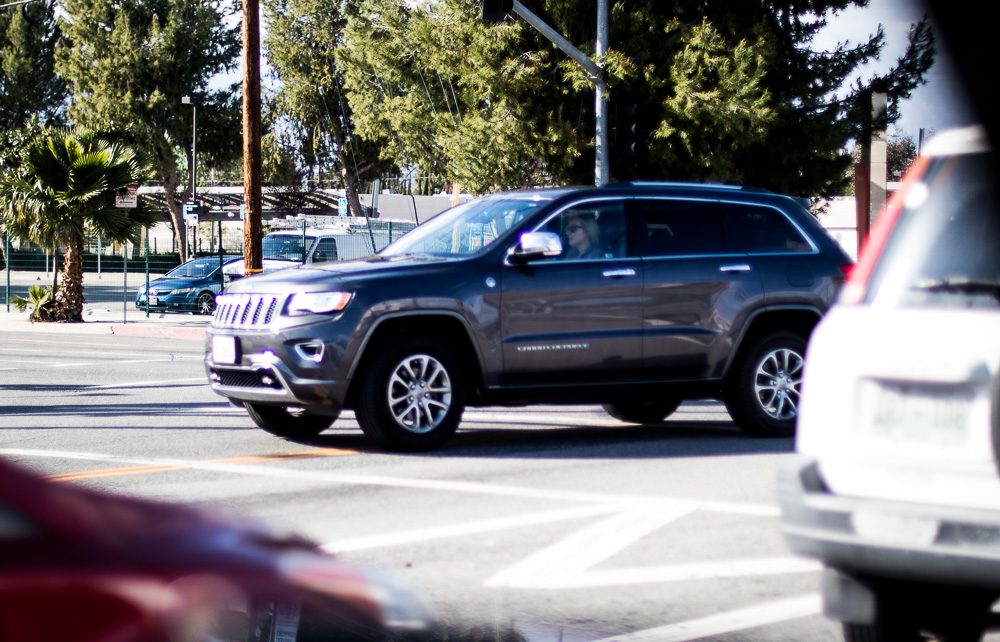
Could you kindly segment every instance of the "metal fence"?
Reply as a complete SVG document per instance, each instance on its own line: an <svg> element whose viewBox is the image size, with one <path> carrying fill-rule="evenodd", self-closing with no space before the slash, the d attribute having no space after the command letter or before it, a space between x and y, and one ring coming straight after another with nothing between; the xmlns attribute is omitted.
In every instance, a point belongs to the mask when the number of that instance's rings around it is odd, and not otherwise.
<svg viewBox="0 0 1000 642"><path fill-rule="evenodd" d="M88 305L99 305L108 309L136 310L134 302L140 289L180 264L180 253L171 227L165 223L145 230L141 244L108 243L97 237L87 239L84 256L84 295ZM32 284L52 287L55 274L63 268L64 255L53 256L47 251L0 232L0 311L12 311L11 298L15 296L26 297ZM263 227L263 235L275 231L297 231L307 235L319 229L344 231L357 246L343 256L359 257L370 255L415 227L412 222L356 218L317 216L268 220ZM189 256L242 255L244 251L244 230L242 220L223 220L203 222L189 229Z"/></svg>

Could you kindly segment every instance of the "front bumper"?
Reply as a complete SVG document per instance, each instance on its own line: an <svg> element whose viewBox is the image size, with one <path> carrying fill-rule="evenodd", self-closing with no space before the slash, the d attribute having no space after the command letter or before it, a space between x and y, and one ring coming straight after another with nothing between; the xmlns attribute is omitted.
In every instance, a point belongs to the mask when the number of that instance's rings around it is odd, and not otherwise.
<svg viewBox="0 0 1000 642"><path fill-rule="evenodd" d="M1000 513L986 510L911 503L835 495L827 487L822 477L821 466L812 458L798 457L784 464L779 475L779 498L782 512L781 527L790 548L797 553L820 560L827 566L854 575L1000 590ZM872 534L870 515L879 518L883 526L896 524L902 527L896 530L880 527L877 535Z"/></svg>
<svg viewBox="0 0 1000 642"><path fill-rule="evenodd" d="M149 307L149 311L195 311L197 308L197 297L186 295L177 296L173 295L167 295L159 297L152 297ZM141 294L136 298L136 308L142 312L146 309L146 296Z"/></svg>
<svg viewBox="0 0 1000 642"><path fill-rule="evenodd" d="M212 330L207 337L205 366L210 385L213 391L234 401L302 407L315 414L334 415L345 405L349 381L337 375L339 358L337 347L318 341L308 328L301 330L293 330L275 334L267 331L232 334L224 330ZM218 363L213 359L213 339L215 335L235 338L238 346L236 364ZM301 347L323 345L319 361L313 361Z"/></svg>

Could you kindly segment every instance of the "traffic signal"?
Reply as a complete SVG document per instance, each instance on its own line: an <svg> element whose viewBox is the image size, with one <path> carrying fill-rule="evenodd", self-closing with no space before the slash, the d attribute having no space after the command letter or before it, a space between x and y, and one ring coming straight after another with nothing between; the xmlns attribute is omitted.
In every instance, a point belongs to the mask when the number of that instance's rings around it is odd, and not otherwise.
<svg viewBox="0 0 1000 642"><path fill-rule="evenodd" d="M637 103L632 101L621 101L618 105L618 111L616 119L616 149L620 157L624 159L634 158L637 154Z"/></svg>
<svg viewBox="0 0 1000 642"><path fill-rule="evenodd" d="M482 0L483 21L498 23L503 22L505 16L511 12L513 8L513 0Z"/></svg>

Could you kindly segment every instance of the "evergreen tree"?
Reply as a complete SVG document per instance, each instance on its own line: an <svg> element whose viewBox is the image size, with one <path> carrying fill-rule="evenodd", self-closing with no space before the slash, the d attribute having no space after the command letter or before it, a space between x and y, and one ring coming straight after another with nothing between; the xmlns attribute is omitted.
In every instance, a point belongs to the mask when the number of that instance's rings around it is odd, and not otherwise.
<svg viewBox="0 0 1000 642"><path fill-rule="evenodd" d="M378 136L366 141L355 136L353 114L343 97L343 75L335 55L337 46L343 41L344 15L350 4L337 0L265 0L264 7L269 27L266 42L268 60L282 85L274 101L276 111L291 120L290 131L295 132L300 143L301 159L311 174L315 167L323 167L323 159L333 157L336 171L345 190L351 216L363 215L358 193L361 175L386 169L386 163L380 161Z"/></svg>
<svg viewBox="0 0 1000 642"><path fill-rule="evenodd" d="M898 118L898 103L920 84L933 61L933 37L925 21L913 27L908 50L889 74L842 89L862 65L878 56L885 43L882 29L859 45L841 44L829 52L813 52L810 44L829 14L868 0L761 1L757 0L623 0L612 4L609 49L603 61L611 91L612 139L621 146L624 105L634 104L637 124L635 156L613 150L612 179L720 180L760 186L791 194L811 196L841 192L850 158L844 150L850 140L864 134L873 89L889 93L889 123ZM428 0L416 5L395 0L368 0L350 20L340 54L345 63L345 80L359 133L388 140L383 152L400 164L435 165L473 191L551 183L590 183L593 176L593 87L582 70L520 20L510 19L498 26L482 25L478 3L471 0ZM528 7L591 56L596 36L593 3L580 0L537 0Z"/></svg>
<svg viewBox="0 0 1000 642"><path fill-rule="evenodd" d="M57 71L68 81L74 97L68 114L78 125L125 130L136 145L149 150L159 182L164 188L167 206L180 245L182 259L186 259L186 228L182 219L182 202L190 196L190 185L178 195L179 186L191 182L178 173L180 150L188 150L192 136L193 108L180 100L186 94L197 102L199 169L222 163L241 153L240 112L236 85L224 90L208 90L208 83L216 74L233 68L237 63L241 43L238 23L232 25L230 9L220 0L67 0L61 5L68 16L62 26L67 39L57 55Z"/></svg>
<svg viewBox="0 0 1000 642"><path fill-rule="evenodd" d="M417 166L425 173L440 175L474 193L532 185L543 185L563 180L587 137L578 115L582 112L581 93L562 80L561 59L549 46L542 47L538 35L520 22L493 28L481 23L479 2L450 0L427 2L412 6L397 0L368 0L350 15L343 46L337 51L343 64L345 84L358 133L366 138L384 141L383 156L402 166Z"/></svg>
<svg viewBox="0 0 1000 642"><path fill-rule="evenodd" d="M63 81L54 71L54 51L61 34L55 16L55 1L34 1L22 7L10 7L0 10L0 132L20 128L30 116L35 115L43 125L57 125L63 123L63 113L68 92Z"/></svg>

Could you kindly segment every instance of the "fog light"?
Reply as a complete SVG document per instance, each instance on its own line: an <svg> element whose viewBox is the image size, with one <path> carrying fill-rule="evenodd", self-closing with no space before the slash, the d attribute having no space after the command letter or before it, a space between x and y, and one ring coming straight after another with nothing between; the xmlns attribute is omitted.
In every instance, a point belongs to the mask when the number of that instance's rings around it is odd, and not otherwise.
<svg viewBox="0 0 1000 642"><path fill-rule="evenodd" d="M306 360L318 363L322 360L324 352L324 345L322 342L314 341L309 341L311 342L296 344L295 349L299 356Z"/></svg>
<svg viewBox="0 0 1000 642"><path fill-rule="evenodd" d="M221 375L215 370L211 370L210 373L210 379L212 382L219 383L221 382Z"/></svg>

